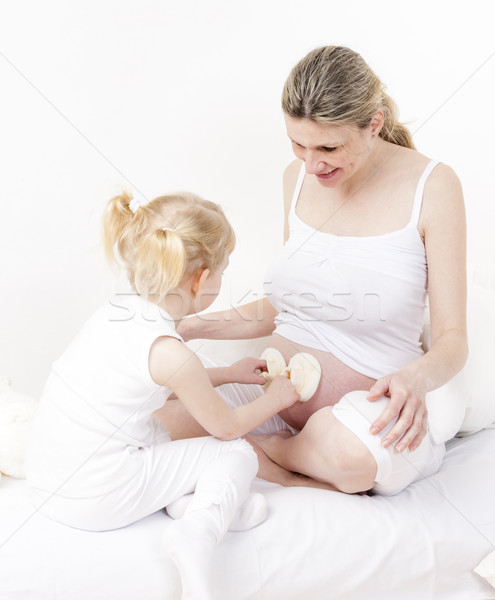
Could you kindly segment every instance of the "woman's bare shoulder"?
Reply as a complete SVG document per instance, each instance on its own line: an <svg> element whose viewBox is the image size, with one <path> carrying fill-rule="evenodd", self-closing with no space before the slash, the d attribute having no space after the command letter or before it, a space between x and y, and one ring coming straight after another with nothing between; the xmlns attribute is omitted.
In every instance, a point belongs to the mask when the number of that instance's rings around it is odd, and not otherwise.
<svg viewBox="0 0 495 600"><path fill-rule="evenodd" d="M441 162L436 165L428 179L428 184L430 189L434 189L440 187L445 190L447 188L458 191L461 186L460 180L453 168L444 163Z"/></svg>
<svg viewBox="0 0 495 600"><path fill-rule="evenodd" d="M419 151L407 148L394 146L396 147L389 153L395 155L393 162L400 165L404 173L410 173L413 175L418 172L423 172L432 159ZM444 182L445 183L449 182L453 183L459 180L453 169L444 163L438 162L428 179L428 181Z"/></svg>
<svg viewBox="0 0 495 600"><path fill-rule="evenodd" d="M420 228L427 232L432 226L455 231L459 228L463 230L465 226L465 212L462 186L458 176L448 164L440 163L434 167L425 184L420 222Z"/></svg>
<svg viewBox="0 0 495 600"><path fill-rule="evenodd" d="M303 163L300 159L296 159L291 161L285 169L283 174L283 178L284 190L287 187L291 187L293 191Z"/></svg>
<svg viewBox="0 0 495 600"><path fill-rule="evenodd" d="M462 188L459 178L451 167L439 161L430 172L424 185L419 231L424 231L427 224L441 215L445 215L445 211L455 206L458 210L462 210L463 204ZM402 179L410 189L417 189L418 182L432 160L431 158L415 150L400 147L392 154L390 162L390 171L396 171L392 177Z"/></svg>
<svg viewBox="0 0 495 600"><path fill-rule="evenodd" d="M284 200L285 212L287 213L291 205L292 197L303 162L297 159L289 163L289 164L284 171L283 178L283 184Z"/></svg>
<svg viewBox="0 0 495 600"><path fill-rule="evenodd" d="M400 147L391 152L386 162L389 162L386 172L392 177L398 178L409 181L409 185L416 186L418 181L432 159L418 151L407 148ZM429 175L425 184L425 197L433 193L434 194L441 190L444 193L450 191L458 192L461 188L459 179L455 172L451 167L444 163L438 162Z"/></svg>
<svg viewBox="0 0 495 600"><path fill-rule="evenodd" d="M288 217L297 180L303 163L297 159L290 163L286 168L283 175L283 185L284 207L284 241L287 241L289 234L289 230Z"/></svg>
<svg viewBox="0 0 495 600"><path fill-rule="evenodd" d="M426 168L431 159L425 155L416 150L395 145L389 143L389 144L384 153L384 162L389 164L388 165L389 170L393 170L402 174L402 176L410 176L414 178Z"/></svg>

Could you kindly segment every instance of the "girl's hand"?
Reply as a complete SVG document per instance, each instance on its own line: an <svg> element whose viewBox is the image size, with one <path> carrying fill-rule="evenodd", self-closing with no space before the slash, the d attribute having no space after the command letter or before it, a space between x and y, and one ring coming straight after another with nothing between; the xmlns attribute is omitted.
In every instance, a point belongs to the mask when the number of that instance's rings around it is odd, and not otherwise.
<svg viewBox="0 0 495 600"><path fill-rule="evenodd" d="M246 357L232 364L229 368L229 374L231 382L247 384L252 384L263 385L266 383L266 379L260 375L260 371L266 371L266 361L261 359L250 357Z"/></svg>
<svg viewBox="0 0 495 600"><path fill-rule="evenodd" d="M371 387L367 400L373 401L385 395L391 398L387 407L380 416L372 425L370 430L373 435L377 434L393 420L397 417L396 423L382 440L382 446L386 448L400 440L395 447L396 451L401 452L407 448L411 451L415 450L420 444L427 432L427 412L425 400L426 393L421 385L418 385L417 377L405 369L381 378Z"/></svg>
<svg viewBox="0 0 495 600"><path fill-rule="evenodd" d="M278 375L273 379L264 395L266 397L273 398L274 401L279 403L280 407L277 412L291 406L296 402L300 400L300 395L296 390L290 380L282 375Z"/></svg>

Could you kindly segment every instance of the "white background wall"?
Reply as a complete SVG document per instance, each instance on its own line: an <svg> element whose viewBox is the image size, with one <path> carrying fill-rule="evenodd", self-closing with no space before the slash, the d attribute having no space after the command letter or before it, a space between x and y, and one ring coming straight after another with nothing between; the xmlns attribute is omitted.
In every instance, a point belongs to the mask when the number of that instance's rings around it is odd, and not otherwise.
<svg viewBox="0 0 495 600"><path fill-rule="evenodd" d="M177 189L189 189L222 204L236 229L239 241L217 307L235 305L261 294L265 265L282 240L281 173L291 157L279 105L281 87L292 65L315 46L337 43L350 46L362 54L384 81L401 110L401 119L410 123L419 150L452 166L463 180L469 224L471 257L494 251L494 148L495 45L491 1L479 1L315 0L195 0L88 0L79 3L62 0L0 1L0 373L12 377L16 388L38 396L50 366L94 308L106 300L115 288L116 280L104 263L99 240L100 215L106 200L123 185L149 197Z"/></svg>

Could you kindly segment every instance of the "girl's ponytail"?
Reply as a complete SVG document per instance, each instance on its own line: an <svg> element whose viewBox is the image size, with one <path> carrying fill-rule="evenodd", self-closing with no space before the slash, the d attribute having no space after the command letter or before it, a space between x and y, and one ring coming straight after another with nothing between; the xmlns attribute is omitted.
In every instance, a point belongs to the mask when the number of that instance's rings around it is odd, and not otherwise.
<svg viewBox="0 0 495 600"><path fill-rule="evenodd" d="M132 200L132 196L126 191L124 191L109 200L103 215L103 236L105 256L111 262L116 261L115 248L120 246L123 238L125 235L126 228L134 215L130 207Z"/></svg>
<svg viewBox="0 0 495 600"><path fill-rule="evenodd" d="M134 287L139 294L144 296L151 294L162 297L169 291L177 287L182 279L184 274L187 261L184 245L177 231L169 228L165 228L151 232L140 240L136 255L136 262L134 272Z"/></svg>

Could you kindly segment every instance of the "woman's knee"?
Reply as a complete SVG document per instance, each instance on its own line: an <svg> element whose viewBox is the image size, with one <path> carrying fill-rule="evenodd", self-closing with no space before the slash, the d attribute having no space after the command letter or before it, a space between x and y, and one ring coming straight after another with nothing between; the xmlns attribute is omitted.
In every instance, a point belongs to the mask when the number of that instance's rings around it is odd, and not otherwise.
<svg viewBox="0 0 495 600"><path fill-rule="evenodd" d="M377 465L370 451L349 431L349 436L345 436L341 441L343 452L336 456L333 461L336 474L336 479L334 483L340 491L347 493L356 493L366 491L372 488L375 484L375 480L377 469Z"/></svg>
<svg viewBox="0 0 495 600"><path fill-rule="evenodd" d="M306 438L307 447L313 458L313 464L317 466L318 472L316 476L321 480L330 483L343 492L350 493L365 491L373 487L377 468L376 461L367 446L360 440L358 436L345 426L334 416L332 407L324 407L312 415L303 431Z"/></svg>

